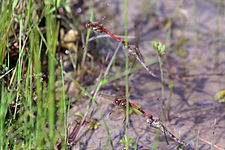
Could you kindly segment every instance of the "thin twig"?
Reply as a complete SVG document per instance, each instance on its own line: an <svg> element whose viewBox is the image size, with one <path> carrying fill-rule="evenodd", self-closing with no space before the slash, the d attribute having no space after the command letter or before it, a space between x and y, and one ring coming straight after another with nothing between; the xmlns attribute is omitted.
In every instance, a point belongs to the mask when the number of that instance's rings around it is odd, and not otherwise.
<svg viewBox="0 0 225 150"><path fill-rule="evenodd" d="M199 137L199 141L200 139L201 141L206 143L207 144L211 145L211 142ZM213 147L219 150L223 150L223 149L216 145L212 145L215 146Z"/></svg>
<svg viewBox="0 0 225 150"><path fill-rule="evenodd" d="M86 115L85 114L82 120L75 133L75 134L71 140L72 141L68 144L71 145L73 144L76 139L76 138L79 134L80 132L78 131L81 131L84 127L85 126L88 124L89 119L88 118L85 122ZM106 57L105 62L102 66L98 77L97 76L97 81L96 85L98 85L99 84L104 73L105 68L105 64L107 63L109 56L109 52ZM97 88L97 86L91 91L91 96L94 96L96 92ZM89 100L91 104L92 99L89 99Z"/></svg>
<svg viewBox="0 0 225 150"><path fill-rule="evenodd" d="M7 36L10 28L14 19L15 16L14 13L11 19L7 29L2 39L2 43L1 46L2 48L4 44Z"/></svg>

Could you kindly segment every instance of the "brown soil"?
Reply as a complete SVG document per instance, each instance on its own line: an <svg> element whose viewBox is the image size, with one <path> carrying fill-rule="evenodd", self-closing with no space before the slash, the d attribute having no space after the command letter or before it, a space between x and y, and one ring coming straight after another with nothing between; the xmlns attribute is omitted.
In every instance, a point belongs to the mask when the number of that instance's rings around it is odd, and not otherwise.
<svg viewBox="0 0 225 150"><path fill-rule="evenodd" d="M164 62L165 77L166 83L173 83L170 118L163 122L168 129L177 136L188 143L190 143L187 149L195 149L197 135L199 130L199 150L206 150L211 148L210 144L213 140L214 149L220 150L225 149L225 105L214 100L214 97L217 92L225 88L225 79L223 74L225 67L225 55L224 51L225 47L224 26L225 18L223 14L217 14L218 8L217 3L212 0L204 1L196 1L195 5L190 1L184 1L183 8L179 6L178 1L164 1L160 0L152 5L152 9L148 8L149 4L149 0L129 0L128 9L128 36L135 36L135 24L138 24L140 38L139 43L139 47L147 63L148 62L157 58L151 45L151 41L159 41L166 44L169 23L168 20L177 11L177 16L172 19L171 38L170 44L168 50L169 55ZM129 84L132 88L131 92L132 100L140 105L142 109L151 114L156 118L160 118L162 113L162 107L161 84L160 80L150 76L143 68L130 76ZM129 132L129 137L135 140L131 143L135 146L135 141L138 137L137 149L151 149L157 130L146 123L146 118L143 114L130 117ZM115 0L108 7L106 1L100 1L95 7L95 16L100 17L106 16L109 21L105 26L110 28L113 33L122 35L124 30L123 25L123 1ZM103 149L107 139L107 133L103 122L100 118L98 110L92 117L97 118L101 124L97 130L88 130L86 126L81 132L77 138L77 144L73 146L73 149L85 149L92 150ZM109 129L115 149L122 150L123 146L120 141L125 133L125 128L122 116L115 120L109 118L110 106L112 102L101 98L97 98ZM85 112L88 103L88 99L80 99L78 102L73 104L70 113L70 122L74 121L74 114L78 111ZM177 143L170 140L168 145L163 134L160 134L158 149L169 150L176 149ZM112 94L116 93L110 82L102 93ZM151 67L156 74L159 75L159 65L154 63ZM168 86L165 87L166 103L169 101L170 92ZM109 40L115 45L112 50L116 49L117 43L114 39L99 39L103 41ZM123 77L117 84L125 85L125 81ZM119 56L123 59L124 55L121 49ZM70 88L70 97L76 96L71 94L74 88ZM92 110L97 109L94 103ZM224 2L221 9L224 10ZM197 9L194 13L194 5ZM106 149L111 149L109 145ZM172 80L169 76L172 76Z"/></svg>

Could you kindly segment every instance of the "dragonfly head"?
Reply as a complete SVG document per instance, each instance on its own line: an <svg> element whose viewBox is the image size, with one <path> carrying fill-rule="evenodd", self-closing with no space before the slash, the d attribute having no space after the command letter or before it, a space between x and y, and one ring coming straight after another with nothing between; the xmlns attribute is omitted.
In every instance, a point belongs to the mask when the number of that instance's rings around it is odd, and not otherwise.
<svg viewBox="0 0 225 150"><path fill-rule="evenodd" d="M86 24L86 28L91 28L92 26L92 24L89 20Z"/></svg>
<svg viewBox="0 0 225 150"><path fill-rule="evenodd" d="M115 104L119 106L126 107L126 99L124 98L118 99L120 98L116 98L114 102Z"/></svg>
<svg viewBox="0 0 225 150"><path fill-rule="evenodd" d="M120 105L121 100L120 102L120 100L116 98L114 102L116 105Z"/></svg>

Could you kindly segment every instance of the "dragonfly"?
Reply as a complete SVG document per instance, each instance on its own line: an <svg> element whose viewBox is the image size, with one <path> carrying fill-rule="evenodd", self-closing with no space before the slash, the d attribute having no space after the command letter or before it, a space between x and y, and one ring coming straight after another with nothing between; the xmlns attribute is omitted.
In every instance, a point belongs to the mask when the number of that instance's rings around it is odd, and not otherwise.
<svg viewBox="0 0 225 150"><path fill-rule="evenodd" d="M92 22L88 21L90 22L86 23L86 28L91 29L98 32L102 33L106 33L107 34L119 42L121 42L125 47L126 48L128 49L128 54L133 56L138 60L148 73L154 77L157 77L151 70L149 67L145 67L147 66L143 63L145 62L143 56L140 51L138 47L136 46L131 46L128 42L126 46L126 42L123 40L122 40L109 31L107 28L105 28L101 22Z"/></svg>
<svg viewBox="0 0 225 150"><path fill-rule="evenodd" d="M109 35L113 38L119 42L120 42L125 45L126 42L125 41L120 39L113 34L106 28L105 28L101 22L92 22L88 21L90 22L86 23L86 28L96 31L101 33L105 33Z"/></svg>
<svg viewBox="0 0 225 150"><path fill-rule="evenodd" d="M150 118L149 118L145 121L147 121L147 124L148 122L151 126L156 128L163 132L164 134L168 136L175 141L182 145L187 145L187 143L182 140L178 138L167 129L162 123L159 119L157 120Z"/></svg>
<svg viewBox="0 0 225 150"><path fill-rule="evenodd" d="M135 109L136 109L146 116L148 116L147 123L163 132L166 136L168 136L175 141L182 145L187 145L187 143L178 138L167 129L162 123L159 119L154 119L152 114L147 113L135 104L129 101L128 102L129 106ZM114 104L121 107L125 109L126 107L127 99L123 97L121 97L119 98L118 96L116 97L109 95L103 94L99 94L100 97L104 97L106 99L110 100L114 100Z"/></svg>
<svg viewBox="0 0 225 150"><path fill-rule="evenodd" d="M183 141L178 138L167 129L162 123L159 119L154 119L152 114L147 113L135 104L129 101L128 102L129 106L135 109L136 109L146 116L148 116L147 123L163 132L166 136L168 136L174 140L175 141L182 145L186 145L186 142ZM109 95L103 94L99 94L100 97L104 97L106 99L110 100L114 100L114 104L125 109L126 108L126 104L127 100L126 98L122 97L119 98L118 96L116 97Z"/></svg>
<svg viewBox="0 0 225 150"><path fill-rule="evenodd" d="M127 99L123 96L118 96L120 95L114 96L103 94L99 94L99 96L109 100L113 100L115 105L120 107L124 109L126 108ZM132 108L136 109L137 110L143 114L147 116L152 119L153 119L153 116L151 114L147 113L135 104L132 102L128 100L129 107Z"/></svg>

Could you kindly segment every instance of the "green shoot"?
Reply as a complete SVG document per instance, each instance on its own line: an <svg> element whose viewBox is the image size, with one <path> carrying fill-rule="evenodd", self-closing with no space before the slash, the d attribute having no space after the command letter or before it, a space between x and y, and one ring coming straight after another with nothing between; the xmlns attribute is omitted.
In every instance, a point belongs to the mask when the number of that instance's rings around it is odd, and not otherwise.
<svg viewBox="0 0 225 150"><path fill-rule="evenodd" d="M160 58L162 56L165 54L165 45L164 45L160 42L153 41L152 44L152 45L154 49L158 56L159 54Z"/></svg>
<svg viewBox="0 0 225 150"><path fill-rule="evenodd" d="M123 144L124 144L124 149L128 149L128 147L132 147L132 146L131 142L134 141L130 138L128 138L125 134L124 136L124 140L120 140L120 143Z"/></svg>
<svg viewBox="0 0 225 150"><path fill-rule="evenodd" d="M155 51L158 56L158 61L160 66L161 82L161 91L162 95L163 109L163 116L162 114L163 119L166 117L165 114L166 116L165 112L164 107L165 109L165 95L164 82L164 78L163 67L163 63L161 58L165 53L165 45L161 44L163 43L153 41L152 44L153 47Z"/></svg>
<svg viewBox="0 0 225 150"><path fill-rule="evenodd" d="M137 150L138 140L139 142L139 137L137 137L135 144L135 150Z"/></svg>
<svg viewBox="0 0 225 150"><path fill-rule="evenodd" d="M200 131L201 130L198 130L197 137L196 146L196 150L198 150L199 139Z"/></svg>
<svg viewBox="0 0 225 150"><path fill-rule="evenodd" d="M225 90L222 90L217 93L216 94L214 98L214 99L219 101L219 103L225 102Z"/></svg>

